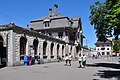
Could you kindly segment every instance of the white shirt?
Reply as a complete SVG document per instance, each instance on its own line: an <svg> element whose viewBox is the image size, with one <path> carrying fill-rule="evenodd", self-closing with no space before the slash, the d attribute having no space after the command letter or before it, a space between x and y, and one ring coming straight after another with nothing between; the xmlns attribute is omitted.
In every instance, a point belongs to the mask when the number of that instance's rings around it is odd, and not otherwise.
<svg viewBox="0 0 120 80"><path fill-rule="evenodd" d="M72 55L69 55L68 58L70 60L72 60Z"/></svg>

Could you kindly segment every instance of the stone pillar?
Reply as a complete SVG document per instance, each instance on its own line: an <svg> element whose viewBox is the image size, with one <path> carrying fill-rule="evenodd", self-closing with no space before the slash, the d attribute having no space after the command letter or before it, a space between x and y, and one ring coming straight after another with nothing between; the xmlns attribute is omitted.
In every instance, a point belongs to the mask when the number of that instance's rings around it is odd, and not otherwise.
<svg viewBox="0 0 120 80"><path fill-rule="evenodd" d="M59 48L59 56L62 57L62 44L58 44L60 45Z"/></svg>
<svg viewBox="0 0 120 80"><path fill-rule="evenodd" d="M10 32L8 34L8 61L7 66L13 66L13 40L14 36L13 35L13 31L11 29Z"/></svg>
<svg viewBox="0 0 120 80"><path fill-rule="evenodd" d="M28 50L29 46L28 48L29 45L28 40L27 38L26 47L26 55L30 54L29 53L29 48Z"/></svg>
<svg viewBox="0 0 120 80"><path fill-rule="evenodd" d="M48 59L50 59L50 42L47 42L47 47L46 51L47 53L46 52L47 58Z"/></svg>
<svg viewBox="0 0 120 80"><path fill-rule="evenodd" d="M38 49L39 47L39 52L41 53L40 57L43 58L43 43L44 41L43 40L39 40L39 44L37 45L39 45Z"/></svg>
<svg viewBox="0 0 120 80"><path fill-rule="evenodd" d="M57 59L57 43L55 43L54 46L54 58Z"/></svg>
<svg viewBox="0 0 120 80"><path fill-rule="evenodd" d="M70 45L66 44L65 49L65 54L68 54L69 52L69 46Z"/></svg>

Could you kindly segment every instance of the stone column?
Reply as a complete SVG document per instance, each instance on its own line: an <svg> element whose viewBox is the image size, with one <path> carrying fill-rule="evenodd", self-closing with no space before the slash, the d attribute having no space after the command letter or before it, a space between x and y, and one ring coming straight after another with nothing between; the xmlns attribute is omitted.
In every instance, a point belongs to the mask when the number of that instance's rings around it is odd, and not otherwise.
<svg viewBox="0 0 120 80"><path fill-rule="evenodd" d="M46 51L47 53L46 52L47 58L48 59L50 59L50 42L47 42L47 47Z"/></svg>
<svg viewBox="0 0 120 80"><path fill-rule="evenodd" d="M66 44L65 49L65 54L68 54L69 52L69 46L70 45Z"/></svg>
<svg viewBox="0 0 120 80"><path fill-rule="evenodd" d="M39 40L39 44L37 45L39 45L38 49L39 47L39 52L41 53L40 57L43 58L43 43L44 41L43 40Z"/></svg>
<svg viewBox="0 0 120 80"><path fill-rule="evenodd" d="M26 55L30 54L29 53L29 48L28 50L29 46L28 48L29 45L28 40L27 38L26 47Z"/></svg>
<svg viewBox="0 0 120 80"><path fill-rule="evenodd" d="M54 59L57 59L57 43L55 43L54 46L53 50L54 48Z"/></svg>
<svg viewBox="0 0 120 80"><path fill-rule="evenodd" d="M13 31L11 29L10 32L8 34L8 61L7 65L9 66L13 66L13 40L14 36L13 35Z"/></svg>

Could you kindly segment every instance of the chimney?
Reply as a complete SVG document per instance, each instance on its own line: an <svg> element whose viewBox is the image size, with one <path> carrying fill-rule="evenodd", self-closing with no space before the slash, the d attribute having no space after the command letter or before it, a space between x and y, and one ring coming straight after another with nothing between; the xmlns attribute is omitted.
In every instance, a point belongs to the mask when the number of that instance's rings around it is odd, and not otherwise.
<svg viewBox="0 0 120 80"><path fill-rule="evenodd" d="M58 14L58 5L56 4L54 4L54 13L56 17Z"/></svg>
<svg viewBox="0 0 120 80"><path fill-rule="evenodd" d="M49 8L49 14L51 18L52 16L52 8Z"/></svg>

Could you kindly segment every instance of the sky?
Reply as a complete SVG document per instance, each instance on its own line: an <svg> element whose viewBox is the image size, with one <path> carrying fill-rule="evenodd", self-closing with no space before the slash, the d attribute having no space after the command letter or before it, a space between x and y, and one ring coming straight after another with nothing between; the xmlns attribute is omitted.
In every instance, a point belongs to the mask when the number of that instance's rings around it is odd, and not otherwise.
<svg viewBox="0 0 120 80"><path fill-rule="evenodd" d="M90 15L90 8L89 10L90 5L95 4L93 3L99 0L0 0L0 25L4 24L8 24L8 23L12 22L19 26L26 28L27 28L27 25L29 25L31 20L34 20L40 18L49 14L49 8L53 8L52 9L54 13L54 4L57 4L58 6L58 13L69 17L70 18L72 18L76 16L80 16L81 17L82 23L83 34L86 38L85 37L83 45L85 46L87 45L89 47L95 48L95 45L94 45L97 40L95 33L94 27L90 25L89 17ZM101 0L99 1L103 1L105 0Z"/></svg>

